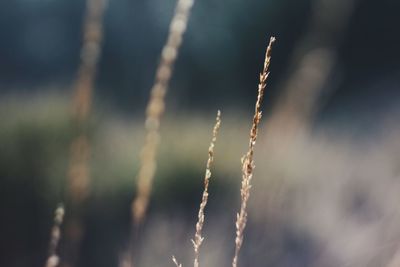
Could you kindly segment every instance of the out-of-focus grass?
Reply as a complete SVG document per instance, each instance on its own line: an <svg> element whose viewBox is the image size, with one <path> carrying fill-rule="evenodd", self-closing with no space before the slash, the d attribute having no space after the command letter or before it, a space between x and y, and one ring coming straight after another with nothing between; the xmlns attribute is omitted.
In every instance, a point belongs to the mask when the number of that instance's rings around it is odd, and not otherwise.
<svg viewBox="0 0 400 267"><path fill-rule="evenodd" d="M255 157L256 166L250 203L249 219L241 259L243 264L263 266L385 266L400 245L400 210L398 206L400 199L400 145L397 139L399 131L395 124L378 134L364 139L346 135L343 129L319 130L312 133L294 134L288 139L284 133L261 130ZM64 96L50 95L4 98L0 105L0 160L1 222L1 245L10 255L6 261L0 262L2 266L38 266L44 261L53 208L64 196L69 143L73 135L73 128L68 113L68 101ZM184 262L190 262L192 257L190 239L193 234L197 208L201 195L204 168L214 115L207 116L191 115L167 117L161 128L162 141L158 158L160 163L156 176L149 217L143 229L140 261L142 266L159 266L168 261L173 253ZM116 266L119 254L123 252L129 227L129 208L135 189L135 176L138 166L139 150L144 139L143 124L140 119L132 120L114 114L96 112L90 122L90 134L92 145L92 181L85 222L87 230L83 244L81 264L87 266ZM205 266L229 265L233 250L235 212L239 206L241 169L240 158L246 149L250 118L227 111L224 115L220 135L215 150L215 169L211 180L209 204L206 213L204 252L200 257ZM267 115L263 124L269 124Z"/></svg>

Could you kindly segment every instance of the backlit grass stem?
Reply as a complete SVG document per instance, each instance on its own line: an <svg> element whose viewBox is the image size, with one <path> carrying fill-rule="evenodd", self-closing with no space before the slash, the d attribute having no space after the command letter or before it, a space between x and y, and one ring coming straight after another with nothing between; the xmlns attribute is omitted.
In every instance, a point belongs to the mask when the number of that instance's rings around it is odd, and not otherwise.
<svg viewBox="0 0 400 267"><path fill-rule="evenodd" d="M207 204L208 198L208 191L209 183L211 176L211 165L214 159L214 148L221 122L221 113L222 112L218 111L216 119L216 123L213 129L213 136L208 151L208 157L205 174L204 181L204 189L201 203L199 209L198 216L198 220L196 226L196 230L194 238L192 241L194 248L195 256L194 263L194 267L199 267L199 250L202 243L204 239L202 236L202 231L204 223L205 218L204 211Z"/></svg>
<svg viewBox="0 0 400 267"><path fill-rule="evenodd" d="M151 95L147 106L145 123L146 135L144 144L141 151L140 166L139 172L137 178L137 194L132 204L132 212L133 222L137 225L141 223L145 216L147 209L154 177L157 165L156 160L156 155L160 137L159 132L160 120L164 112L165 104L165 97L170 79L172 75L173 67L177 57L182 41L183 35L187 29L187 24L191 9L195 0L178 0L174 15L170 25L167 41L162 51L160 62L157 69L154 84L151 90Z"/></svg>
<svg viewBox="0 0 400 267"><path fill-rule="evenodd" d="M252 127L250 133L249 149L242 159L242 172L241 195L241 205L239 213L237 214L236 225L235 252L232 264L233 267L237 267L238 263L238 256L243 242L244 232L247 221L247 204L250 196L251 182L255 166L253 156L254 158L254 149L256 142L259 124L262 116L261 107L267 80L269 73L269 68L271 57L272 46L275 41L275 37L271 37L266 52L263 70L260 75L260 79L258 87L258 95L255 107L255 113L253 119Z"/></svg>

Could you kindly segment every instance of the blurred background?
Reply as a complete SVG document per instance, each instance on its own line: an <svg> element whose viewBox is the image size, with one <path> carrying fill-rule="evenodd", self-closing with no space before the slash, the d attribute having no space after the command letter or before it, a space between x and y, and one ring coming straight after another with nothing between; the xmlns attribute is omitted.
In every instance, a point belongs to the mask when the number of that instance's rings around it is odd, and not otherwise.
<svg viewBox="0 0 400 267"><path fill-rule="evenodd" d="M276 36L255 160L256 165L249 211L249 218L240 260L242 266L400 267L400 105L400 51L399 18L400 2L396 0L268 0L228 1L203 0L195 3L167 95L166 112L161 124L161 144L158 157L159 161L148 218L141 230L137 253L139 266L174 266L170 258L173 253L186 265L191 264L193 255L191 242L201 195L208 146L217 109L222 109L222 126L215 150L215 162L206 212L205 236L200 259L204 266L222 266L230 264L234 252L235 217L240 205L241 156L246 152L259 77L269 36ZM97 72L94 79L91 112L78 128L73 118L74 89L82 74L82 63L89 57L81 51L85 43L84 32L86 4L85 0L13 0L0 3L0 267L45 266L54 210L59 202L66 202L66 221L74 208L67 198L71 144L83 126L89 148L84 149L90 171L85 197L76 213L81 223L79 242L71 256L66 240L77 232L65 227L60 246L61 266L119 266L129 240L130 205L135 193L135 179L139 165L139 154L144 138L145 107L176 2L171 0L109 0L97 22L103 38L93 37L97 42L93 65ZM73 264L67 264L68 257L74 257Z"/></svg>

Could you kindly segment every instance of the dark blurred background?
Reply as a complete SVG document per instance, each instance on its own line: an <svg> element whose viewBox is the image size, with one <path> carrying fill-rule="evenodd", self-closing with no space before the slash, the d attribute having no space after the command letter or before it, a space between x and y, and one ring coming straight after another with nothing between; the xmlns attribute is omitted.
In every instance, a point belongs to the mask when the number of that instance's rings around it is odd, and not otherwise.
<svg viewBox="0 0 400 267"><path fill-rule="evenodd" d="M279 188L292 195L282 209L295 203L296 197L318 185L333 188L319 180L327 172L346 181L352 177L372 177L355 184L348 206L374 217L392 214L384 207L395 205L396 196L382 206L383 213L370 202L386 195L385 189L375 195L368 190L377 186L372 181L387 178L387 187L396 188L399 179L397 131L400 95L400 0L268 0L228 1L202 0L195 3L167 97L167 112L160 158L160 178L156 181L150 219L143 238L143 266L171 265L165 254L185 254L180 244L185 241L185 249L191 249L187 230L192 231L202 184L201 180L213 116L219 107L227 111L226 130L222 130L220 157L225 157L215 173L226 178L215 182L216 201L210 205L210 232L217 235L222 228L234 233L233 220L237 205L232 205L232 194L237 201L240 172L239 159L246 146L247 123L253 108L260 70L269 36L276 36L266 100L266 111L278 136L304 127L308 129L306 140L298 141L284 157L293 168L323 166L321 172L295 171L290 167L270 163L273 177L319 177L304 183L294 179ZM85 0L16 0L0 2L0 229L0 267L44 266L53 211L59 201L63 201L69 146L73 133L69 116L69 104L80 61L85 5ZM104 16L104 36L95 85L93 114L88 127L92 145L92 175L94 179L84 219L87 231L81 245L81 255L78 266L116 266L127 241L126 234L129 230L129 206L134 193L134 178L137 170L139 149L143 139L143 117L154 75L176 2L168 0L109 0ZM398 245L392 239L388 249L369 262L365 256L371 249L348 255L339 249L342 240L330 247L328 240L337 234L304 221L297 222L297 208L289 215L275 214L275 207L266 211L267 221L255 218L250 224L248 249L244 248L243 261L261 266L385 266ZM211 250L209 263L224 265L232 250L224 257ZM260 147L260 165L270 157L280 163L282 158L270 155ZM210 236L210 243L220 246L218 238ZM379 229L387 229L386 221L379 221ZM398 232L394 230L381 236L397 236ZM152 240L165 234L165 242ZM328 133L317 137L308 132ZM221 211L231 212L222 220ZM349 188L344 181L339 189ZM262 196L254 203L264 203ZM228 245L234 235L228 234ZM339 166L334 172L329 166ZM398 219L388 218L393 224ZM368 154L371 158L359 159ZM284 171L272 169L282 167Z"/></svg>
<svg viewBox="0 0 400 267"><path fill-rule="evenodd" d="M274 85L283 82L295 65L296 52L309 49L303 39L320 38L310 42L333 47L337 55L332 77L332 92L324 108L329 111L338 107L357 105L354 111L390 105L397 97L399 78L399 48L400 38L398 32L399 19L397 15L400 7L399 1L391 0L374 1L366 0L354 1L354 7L346 7L342 10L329 9L315 11L312 1L242 1L220 2L207 0L195 4L184 44L177 66L170 97L176 108L201 109L205 102L212 107L224 106L243 107L237 103L244 97L253 97L252 85L257 83L259 67L263 59L264 48L270 35L274 35L279 39L274 54L273 76L269 90L274 95L279 87ZM2 93L38 91L54 85L68 87L74 79L78 66L85 1L18 0L14 1L2 1L0 8L0 59L0 89ZM129 113L141 111L146 102L161 48L166 36L175 1L132 1L116 0L109 1L104 20L104 42L99 68L96 97ZM339 27L325 24L330 20L344 24ZM315 23L313 11L324 17ZM352 1L341 2L337 5L351 5ZM296 50L298 44L305 46ZM320 34L318 27L325 32Z"/></svg>

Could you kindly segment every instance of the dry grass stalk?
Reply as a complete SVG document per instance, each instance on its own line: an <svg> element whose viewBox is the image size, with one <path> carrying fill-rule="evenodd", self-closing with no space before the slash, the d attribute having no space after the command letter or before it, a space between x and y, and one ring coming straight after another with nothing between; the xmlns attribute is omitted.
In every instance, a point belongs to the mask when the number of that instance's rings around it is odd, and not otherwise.
<svg viewBox="0 0 400 267"><path fill-rule="evenodd" d="M81 134L72 141L70 148L70 164L68 170L69 182L70 190L69 195L71 199L74 203L79 203L88 196L89 176L89 168L88 163L90 156L90 147L88 139L85 134Z"/></svg>
<svg viewBox="0 0 400 267"><path fill-rule="evenodd" d="M189 17L191 8L194 4L194 0L178 0L174 15L170 25L168 39L162 51L160 62L157 69L154 85L151 90L151 94L146 111L146 123L145 121L146 136L144 145L141 151L141 159L139 172L137 178L137 195L132 204L132 215L134 223L137 225L141 223L145 216L148 204L155 172L156 170L156 152L159 142L159 128L161 116L164 112L165 102L165 97L175 61L177 57L180 46L182 42L182 38L187 26L187 22Z"/></svg>
<svg viewBox="0 0 400 267"><path fill-rule="evenodd" d="M92 100L92 95L97 67L100 55L101 47L103 36L103 16L106 4L106 0L87 0L87 7L83 31L83 43L81 49L81 60L78 72L78 76L75 84L74 93L73 111L75 118L84 123L90 112Z"/></svg>
<svg viewBox="0 0 400 267"><path fill-rule="evenodd" d="M60 204L55 211L54 222L51 232L50 240L49 245L49 255L46 262L45 267L54 267L58 266L59 262L59 257L57 254L57 250L59 242L61 238L61 226L63 222L65 211L64 207Z"/></svg>
<svg viewBox="0 0 400 267"><path fill-rule="evenodd" d="M204 223L204 211L207 204L208 198L208 191L209 183L211 176L211 164L213 163L214 155L214 148L221 122L221 111L217 111L216 123L213 129L213 136L208 151L208 157L205 174L204 181L204 189L201 203L199 209L198 216L198 220L196 226L196 230L194 238L192 241L194 248L195 256L194 263L194 267L199 267L199 250L202 243L204 239L202 236L202 230Z"/></svg>
<svg viewBox="0 0 400 267"><path fill-rule="evenodd" d="M172 256L172 260L176 266L177 267L182 267L182 264L178 263L178 262L174 256Z"/></svg>
<svg viewBox="0 0 400 267"><path fill-rule="evenodd" d="M83 43L81 49L81 60L76 80L73 88L72 113L72 118L77 132L70 145L70 155L68 171L67 175L68 179L68 197L71 202L70 211L71 216L66 223L65 249L66 253L64 266L74 266L79 254L79 249L83 231L83 226L81 221L82 211L82 204L87 198L89 194L90 178L90 169L89 165L90 155L90 144L88 139L86 126L90 113L92 102L92 96L103 36L103 16L106 4L106 0L86 0L86 11L84 19L83 32Z"/></svg>
<svg viewBox="0 0 400 267"><path fill-rule="evenodd" d="M88 194L88 186L90 181L90 177L88 164L90 147L83 127L87 121L90 112L92 100L92 94L94 83L100 52L102 40L102 20L106 2L103 0L87 0L87 9L85 17L85 22L83 32L83 44L81 50L81 61L76 82L74 86L74 91L72 107L73 118L80 132L78 136L71 143L70 165L68 173L70 190L70 196L73 201L78 203L85 199Z"/></svg>
<svg viewBox="0 0 400 267"><path fill-rule="evenodd" d="M275 37L271 37L266 52L263 71L260 75L260 80L258 88L258 95L255 107L255 113L253 119L252 127L250 133L249 149L245 156L242 159L242 172L241 195L241 204L240 211L237 215L236 226L235 253L232 263L232 267L237 267L238 257L243 241L243 235L247 220L247 203L250 196L251 182L253 171L255 167L254 162L254 149L256 142L259 124L262 116L261 107L267 80L269 73L269 68L271 57L272 46L275 41Z"/></svg>

